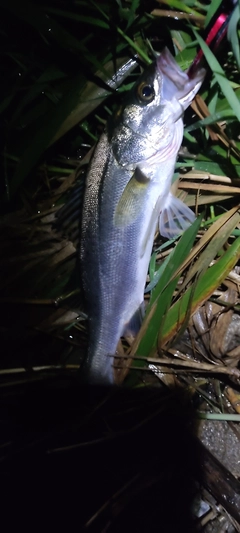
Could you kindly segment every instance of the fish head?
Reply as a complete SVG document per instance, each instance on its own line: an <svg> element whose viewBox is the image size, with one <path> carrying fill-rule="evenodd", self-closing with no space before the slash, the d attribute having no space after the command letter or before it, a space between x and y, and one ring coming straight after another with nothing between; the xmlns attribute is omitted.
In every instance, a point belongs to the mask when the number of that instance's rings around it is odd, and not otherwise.
<svg viewBox="0 0 240 533"><path fill-rule="evenodd" d="M129 168L148 159L151 165L151 158L160 162L172 155L176 157L182 140L182 132L183 128L182 117L185 110L190 104L200 87L205 75L205 69L197 70L193 77L189 78L187 72L182 71L166 47L156 61L141 74L133 88L130 92L124 104L116 112L113 116L110 129L110 139L114 155L119 165Z"/></svg>

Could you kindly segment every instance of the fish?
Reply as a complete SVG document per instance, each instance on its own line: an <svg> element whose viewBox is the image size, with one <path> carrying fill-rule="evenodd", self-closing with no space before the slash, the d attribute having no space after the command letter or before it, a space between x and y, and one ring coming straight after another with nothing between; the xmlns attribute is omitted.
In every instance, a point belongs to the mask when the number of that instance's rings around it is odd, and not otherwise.
<svg viewBox="0 0 240 533"><path fill-rule="evenodd" d="M171 193L171 183L177 156L183 137L183 112L190 104L201 86L205 75L205 69L196 70L190 79L187 73L180 68L168 49L164 48L161 54L139 77L136 83L110 118L96 146L87 176L82 211L80 249L80 266L89 324L89 342L88 351L81 365L81 379L88 383L102 385L115 385L113 357L116 353L119 340L126 332L136 331L144 301L144 291L157 223L161 235L170 238L180 233L194 221L195 215L189 208Z"/></svg>

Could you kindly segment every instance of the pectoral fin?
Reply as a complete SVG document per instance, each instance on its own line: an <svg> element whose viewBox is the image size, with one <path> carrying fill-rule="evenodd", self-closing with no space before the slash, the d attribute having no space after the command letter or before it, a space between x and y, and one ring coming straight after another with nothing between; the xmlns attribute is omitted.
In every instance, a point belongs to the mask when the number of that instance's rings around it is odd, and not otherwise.
<svg viewBox="0 0 240 533"><path fill-rule="evenodd" d="M143 208L145 200L146 191L151 180L137 167L132 177L125 188L121 197L116 207L114 218L114 226L122 228L129 225L134 222Z"/></svg>
<svg viewBox="0 0 240 533"><path fill-rule="evenodd" d="M195 220L195 216L191 209L187 206L179 199L171 193L169 193L166 204L160 214L159 219L159 230L161 235L169 239L176 237L189 227Z"/></svg>

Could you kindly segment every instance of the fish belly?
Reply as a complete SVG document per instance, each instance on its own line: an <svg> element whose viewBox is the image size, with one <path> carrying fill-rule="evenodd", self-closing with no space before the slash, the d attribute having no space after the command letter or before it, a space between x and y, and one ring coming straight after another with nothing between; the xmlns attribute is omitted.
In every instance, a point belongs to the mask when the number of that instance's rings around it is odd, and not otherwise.
<svg viewBox="0 0 240 533"><path fill-rule="evenodd" d="M96 158L92 165L86 190L84 205L81 254L83 284L85 291L89 317L89 347L87 356L82 365L82 374L86 380L93 383L114 384L113 357L116 351L118 342L127 325L143 302L144 290L156 226L161 205L169 191L172 173L167 172L167 176L162 176L161 182L157 182L151 185L144 201L143 209L132 223L124 225L124 220L120 227L114 223L116 207L133 172L118 166L110 150L104 160L99 165ZM107 146L106 137L102 146ZM94 176L95 182L92 182Z"/></svg>

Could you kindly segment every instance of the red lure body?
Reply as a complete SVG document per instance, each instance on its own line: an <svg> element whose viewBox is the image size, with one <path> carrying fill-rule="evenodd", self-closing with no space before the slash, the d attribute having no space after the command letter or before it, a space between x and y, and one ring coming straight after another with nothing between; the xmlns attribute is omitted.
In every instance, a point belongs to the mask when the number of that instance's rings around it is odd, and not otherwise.
<svg viewBox="0 0 240 533"><path fill-rule="evenodd" d="M214 51L218 48L221 42L226 35L229 22L231 16L237 2L236 0L223 0L220 5L213 18L210 22L206 28L204 32L203 37L207 45ZM190 79L199 67L200 62L203 58L203 52L200 48L193 62L188 71L188 75Z"/></svg>

